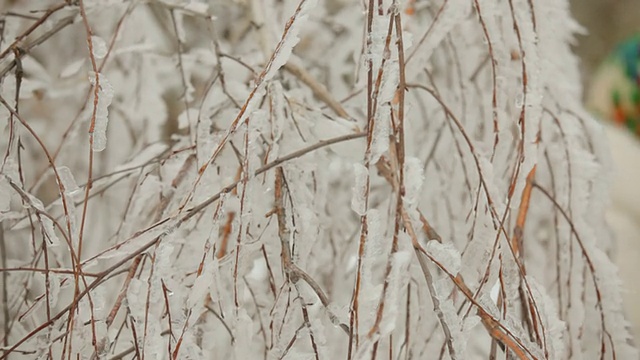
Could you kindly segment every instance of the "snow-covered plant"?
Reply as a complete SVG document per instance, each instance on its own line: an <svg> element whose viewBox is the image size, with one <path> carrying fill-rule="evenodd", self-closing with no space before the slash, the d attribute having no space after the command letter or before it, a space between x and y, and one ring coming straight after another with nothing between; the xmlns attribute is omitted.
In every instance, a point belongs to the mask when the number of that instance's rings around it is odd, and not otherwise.
<svg viewBox="0 0 640 360"><path fill-rule="evenodd" d="M565 0L362 0L126 0L29 0L0 4L1 150L0 176L1 358L86 359L488 359L631 359L635 357L622 311L617 274L606 253L611 245L603 214L607 203L608 148L598 124L583 110L577 63L568 46L579 27L572 21Z"/></svg>

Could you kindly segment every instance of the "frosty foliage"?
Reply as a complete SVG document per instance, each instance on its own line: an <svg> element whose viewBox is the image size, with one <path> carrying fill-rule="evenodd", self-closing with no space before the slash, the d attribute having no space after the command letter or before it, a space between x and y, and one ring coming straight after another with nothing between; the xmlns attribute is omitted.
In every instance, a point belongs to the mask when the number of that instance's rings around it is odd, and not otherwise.
<svg viewBox="0 0 640 360"><path fill-rule="evenodd" d="M611 245L605 222L607 150L600 127L583 111L576 59L568 48L578 27L571 19L565 0L446 0L426 1L268 0L52 1L8 1L0 5L0 117L2 122L0 177L0 255L2 298L0 313L0 359L352 359L363 358L424 359L630 359L638 357L626 328L616 271L606 254Z"/></svg>

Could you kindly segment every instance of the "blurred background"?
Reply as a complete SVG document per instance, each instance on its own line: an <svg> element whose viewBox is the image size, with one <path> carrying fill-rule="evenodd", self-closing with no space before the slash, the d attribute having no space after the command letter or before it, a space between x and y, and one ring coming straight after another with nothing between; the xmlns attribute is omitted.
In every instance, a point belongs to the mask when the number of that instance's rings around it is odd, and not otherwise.
<svg viewBox="0 0 640 360"><path fill-rule="evenodd" d="M640 0L571 0L571 9L577 21L585 28L586 32L578 38L578 42L575 46L575 50L582 60L582 71L585 88L589 87L591 76L602 61L615 47L618 43L636 32L640 32Z"/></svg>

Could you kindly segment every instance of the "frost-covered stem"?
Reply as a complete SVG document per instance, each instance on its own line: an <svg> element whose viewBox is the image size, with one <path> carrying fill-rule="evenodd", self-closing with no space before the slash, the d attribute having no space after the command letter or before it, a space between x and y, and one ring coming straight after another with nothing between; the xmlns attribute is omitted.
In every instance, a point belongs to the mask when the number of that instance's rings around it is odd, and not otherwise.
<svg viewBox="0 0 640 360"><path fill-rule="evenodd" d="M399 350L399 354L402 350L402 347L406 348L405 353L405 360L408 360L410 355L411 335L410 327L411 321L411 281L409 281L407 286L407 290L406 311L405 322L404 341Z"/></svg>
<svg viewBox="0 0 640 360"><path fill-rule="evenodd" d="M474 295L464 282L461 276L455 276L449 272L449 270L428 254L420 244L409 215L404 207L402 210L402 217L405 229L410 237L420 265L428 285L434 306L434 310L440 321L452 358L455 357L451 340L451 332L444 318L444 315L438 305L440 303L435 294L435 290L433 287L433 278L428 267L427 259L437 265L454 283L458 289L462 291L466 298L477 308L478 314L488 331L490 336L496 340L504 344L522 360L532 359L536 359L531 351L502 324L491 316L477 301ZM434 229L430 227L429 223L422 213L420 213L423 225L423 230L428 239L440 241L440 237ZM393 175L389 168L384 166L383 162L379 162L377 167L386 180L390 182L395 189L398 185L397 180Z"/></svg>
<svg viewBox="0 0 640 360"><path fill-rule="evenodd" d="M143 330L141 342L143 345L142 352L142 356L138 359L144 360L145 350L144 343L145 345L148 333L149 318L149 314L151 301L151 291L153 287L152 280L155 270L156 261L157 257L157 251L160 244L159 238L155 243L153 253L150 257L150 270L146 282L147 287L145 303L144 316ZM132 325L132 331L135 331L135 327Z"/></svg>
<svg viewBox="0 0 640 360"><path fill-rule="evenodd" d="M385 300L389 286L393 255L398 251L398 240L399 234L402 228L402 221L401 214L404 207L403 199L405 195L404 176L405 154L404 131L404 94L406 90L404 49L402 39L402 29L401 18L396 0L392 6L392 13L390 17L394 18L398 56L399 74L399 83L392 104L398 108L396 110L392 108L390 112L394 132L389 149L391 161L390 161L392 173L397 175L397 186L393 188L396 195L396 204L393 237L391 247L390 256L388 257L385 271L383 288L379 303L375 321L367 336L370 338L379 331L379 327L383 317L385 306Z"/></svg>
<svg viewBox="0 0 640 360"><path fill-rule="evenodd" d="M501 233L507 240L507 244L513 256L518 269L525 283L527 282L521 265L511 246L510 236L507 232L504 226L513 194L508 195L505 211L501 217L498 213L487 186L480 164L478 157L472 142L460 121L443 100L434 90L419 84L412 84L407 86L418 88L427 91L442 107L447 114L447 119L452 120L463 137L468 146L476 167L481 186L484 191L494 223L499 229L494 240L490 258L486 267L484 275L479 287L475 292L474 299L478 296L486 283L488 278L491 264L496 254ZM521 162L518 160L511 182L511 188L513 188L513 184L517 177ZM531 292L528 283L527 288L529 291L528 295L532 298ZM524 121L520 124L524 127Z"/></svg>
<svg viewBox="0 0 640 360"><path fill-rule="evenodd" d="M427 259L432 262L446 274L453 282L456 286L476 308L481 320L491 337L504 344L521 360L537 359L529 349L508 329L483 308L474 298L473 294L459 274L455 276L449 272L449 270L430 255L419 243L408 214L404 211L403 217L407 231L410 237L419 262L422 269L428 269ZM440 320L444 329L444 317ZM425 278L428 276L425 272Z"/></svg>
<svg viewBox="0 0 640 360"><path fill-rule="evenodd" d="M307 307L304 298L302 297L297 283L294 283L295 288L298 295L298 299L301 304L301 309L303 316L304 323L307 327L309 331L309 336L311 344L314 354L316 360L320 360L318 349L309 317Z"/></svg>
<svg viewBox="0 0 640 360"><path fill-rule="evenodd" d="M187 330L191 325L189 321L190 321L192 313L192 309L188 309L187 312L187 317L182 327L182 330L180 336L176 342L176 346L174 350L171 354L171 360L175 360L179 359L178 355L182 344L184 339L185 334ZM169 342L170 344L170 339Z"/></svg>
<svg viewBox="0 0 640 360"><path fill-rule="evenodd" d="M509 0L509 6L514 29L518 44L520 55L523 100L521 105L518 123L520 130L519 155L509 191L509 198L508 203L510 203L521 167L525 157L524 151L526 120L526 107L528 91L528 77L525 51L524 51L520 26L517 21L514 9L513 0ZM529 327L535 334L538 345L542 346L546 354L548 354L544 325L541 318L540 313L527 280L524 259L516 250L514 256L522 276L519 288L521 295L521 300L526 309L530 313L525 318ZM511 243L518 244L521 240L527 210L531 192L531 185L535 175L535 165L527 176L517 220L519 221L514 230L514 237L519 237ZM533 17L535 13L529 2L530 12ZM533 18L534 29L535 31L535 18ZM539 323L541 329L537 328ZM519 230L519 234L515 232Z"/></svg>
<svg viewBox="0 0 640 360"><path fill-rule="evenodd" d="M405 92L407 91L406 82L406 68L403 38L403 31L400 11L396 0L394 0L393 8L395 21L396 31L399 71L399 82L394 103L397 98L397 122L394 128L395 135L394 138L397 150L396 153L398 160L400 179L400 187L399 208L402 208L401 200L404 195L404 186L403 184L404 178L405 142L404 125L405 103Z"/></svg>
<svg viewBox="0 0 640 360"><path fill-rule="evenodd" d="M175 17L175 10L171 9L169 12L177 46L177 52L178 68L183 88L185 92L182 97L183 103L185 110L186 116L189 124L191 124L191 120L188 101L186 92L188 91L188 86L187 81L185 78L185 71L183 63L183 44L180 38L179 32L177 24ZM198 143L197 142L197 134L191 134L194 144Z"/></svg>
<svg viewBox="0 0 640 360"><path fill-rule="evenodd" d="M276 167L275 172L275 179L274 192L275 200L274 204L278 225L278 234L281 244L281 256L284 273L288 273L290 265L292 261L291 254L291 249L289 239L290 232L286 224L286 218L284 206L284 175L282 167Z"/></svg>
<svg viewBox="0 0 640 360"><path fill-rule="evenodd" d="M189 219L198 214L207 207L220 199L221 195L232 191L237 187L240 182L236 181L222 189L218 192L194 207L189 209L187 213L181 216L180 214L169 216L157 221L151 226L145 229L139 231L122 243L112 246L90 258L85 260L83 264L86 264L108 253L116 250L121 247L124 243L131 241L145 234L155 228L172 220L178 219L177 225L175 225L174 229ZM263 166L255 171L254 176L262 174L282 164L324 147L343 142L365 137L367 134L362 132L340 136L335 138L320 141L307 147L293 152L285 156L279 158ZM129 261L139 254L143 253L160 241L162 237L158 236L146 243L142 246L119 262L119 266Z"/></svg>
<svg viewBox="0 0 640 360"><path fill-rule="evenodd" d="M449 0L444 0L442 4L439 8L425 33L421 37L411 52L407 57L406 63L408 64L429 36L429 35L439 21L439 19L448 3Z"/></svg>
<svg viewBox="0 0 640 360"><path fill-rule="evenodd" d="M370 177L369 172L371 153L375 123L375 119L378 103L378 95L380 90L384 68L387 58L383 55L377 73L375 85L373 81L373 60L370 55L368 61L367 84L367 144L364 159L365 175L364 202L363 207L364 213L361 217L360 222L360 234L357 263L356 278L351 302L350 315L350 335L348 355L348 359L351 359L355 339L355 348L358 348L359 341L358 328L359 330L358 317L358 301L362 278L362 267L365 245L368 234L368 218L367 214L370 188ZM370 0L367 11L367 52L370 52L372 45L372 30L374 11L374 0ZM392 34L394 17L389 15L389 23L383 53L389 54Z"/></svg>
<svg viewBox="0 0 640 360"><path fill-rule="evenodd" d="M52 273L56 274L73 275L74 270L70 269L60 269L52 268L46 269L48 268L22 267L9 267L5 268L1 268L0 272L5 273L32 272L37 273L41 273L46 275L47 273L51 274ZM85 272L84 274L85 276L94 278L98 277L98 273L91 273Z"/></svg>
<svg viewBox="0 0 640 360"><path fill-rule="evenodd" d="M336 323L336 317L328 309L328 299L314 280L293 263L289 239L290 232L286 223L286 214L284 206L284 195L285 181L283 167L277 167L275 171L275 188L274 192L275 200L275 212L278 224L278 234L281 244L281 256L282 266L286 276L286 280L292 284L296 290L301 306L304 321L304 325L309 329L309 336L316 360L319 360L319 356L318 349L309 317L305 300L300 291L298 283L299 279L303 278L316 292L323 305L327 310L333 323Z"/></svg>
<svg viewBox="0 0 640 360"><path fill-rule="evenodd" d="M522 264L522 272L526 277L526 271L524 257L523 237L525 225L530 203L532 187L535 177L537 165L534 165L527 176L525 187L522 192L521 202L519 207L511 243L513 249L519 263ZM523 310L528 311L530 317L527 317L530 331L534 331L541 347L544 343L545 354L548 354L544 325L541 321L540 314L532 298L530 299L525 291L525 287L531 292L523 278L520 284L519 289L522 300ZM538 325L542 330L542 335L538 329Z"/></svg>
<svg viewBox="0 0 640 360"><path fill-rule="evenodd" d="M479 178L480 186L485 194L494 225L498 227L500 231L497 232L491 252L490 259L485 269L485 272L479 286L474 295L474 300L476 300L487 281L489 274L490 265L494 258L497 251L499 238L501 233L508 239L510 238L504 226L507 212L505 212L502 217L499 216L485 179L481 168L479 159L472 142L469 136L465 130L461 122L441 97L437 94L435 90L419 84L410 84L407 86L417 88L428 92L441 106L447 114L447 120L453 121L458 130L463 137L468 147L474 161ZM510 208L507 205L506 209ZM471 310L469 309L466 314Z"/></svg>
<svg viewBox="0 0 640 360"><path fill-rule="evenodd" d="M133 263L129 266L128 275L115 302L113 307L106 320L107 329L109 328L118 312L122 302L127 294L128 287L143 257L143 253L161 239L158 237L135 253L133 257L128 258L123 264L133 259ZM171 187L175 189L179 187L185 178L187 171L195 160L195 156L191 155L185 161L175 177L171 180ZM162 199L157 209L153 223L158 223L175 194L172 190L168 195L162 197ZM202 270L200 267L198 270L198 277ZM85 264L92 259L85 260ZM206 252L202 255L206 257ZM128 202L127 209L129 206L130 202ZM146 167L147 164L141 165Z"/></svg>
<svg viewBox="0 0 640 360"><path fill-rule="evenodd" d="M5 154L2 164L0 168L0 173L5 171L4 170L10 155L14 151L18 152L17 157L20 162L19 148L20 138L17 134L16 118L11 112L8 120L9 130L9 137ZM2 288L3 326L4 330L3 339L4 348L8 346L11 326L9 318L8 279L8 272L3 271L2 278ZM15 103L15 112L19 113L19 103L20 91L23 75L23 70L22 63L19 57L18 50L14 48L16 67L15 76L16 86L15 84L16 92L14 101ZM0 260L3 269L7 268L7 253L3 226L0 221ZM49 274L45 273L46 293L46 300L49 300ZM45 258L46 266L48 269L48 255L46 249L46 242L43 240L43 249L45 253ZM50 304L47 302L46 310L48 315L50 315ZM16 136L18 140L16 143Z"/></svg>
<svg viewBox="0 0 640 360"><path fill-rule="evenodd" d="M31 50L41 44L66 27L74 22L75 14L62 19L57 23L50 29L27 44L19 47L20 51L16 53L17 58L7 64L7 65L0 69L0 79L4 78L4 76L16 67L20 58L24 57Z"/></svg>
<svg viewBox="0 0 640 360"><path fill-rule="evenodd" d="M433 284L434 280L429 269L427 264L423 257L418 255L419 264L424 275L425 279L433 305L433 309L437 316L440 322L445 338L445 342L450 356L452 360L457 359L457 354L453 345L451 330L448 324L445 319L440 302L439 298L437 296L435 288Z"/></svg>
<svg viewBox="0 0 640 360"><path fill-rule="evenodd" d="M295 39L291 39L291 30L294 24L296 24L303 8L306 4L308 0L301 0L298 5L294 13L286 24L281 38L267 63L256 80L254 86L237 115L212 153L208 160L198 169L198 175L191 188L191 190L184 199L179 208L181 210L186 206L193 196L196 188L209 165L213 163L229 140L230 136L235 133L240 122L250 108L249 106L255 99L260 91L264 88L267 77L274 75L271 73L273 66L282 66L276 62L281 61L284 53L282 49ZM293 38L298 34L292 34Z"/></svg>
<svg viewBox="0 0 640 360"><path fill-rule="evenodd" d="M72 130L75 126L83 113L91 96L92 91L94 91L93 87L90 87L87 92L82 103L83 105L62 135L62 139L56 148L52 153L52 158L56 160L65 142L70 136ZM102 62L99 66L99 72L101 72L112 54L112 51L118 36L122 28L124 21L134 8L134 3L132 2L118 22L111 38L107 52L102 60ZM34 178L36 179L29 190L30 191L38 185L49 168L45 168ZM72 23L73 17L70 17L67 25ZM0 78L2 78L1 71L0 73Z"/></svg>
<svg viewBox="0 0 640 360"><path fill-rule="evenodd" d="M424 258L417 253L419 262L425 278L433 305L434 310L441 324L445 338L445 342L451 359L458 359L453 345L451 331L448 324L445 320L440 304L440 300L437 296L433 282L433 277ZM393 174L397 173L392 168L385 166L383 161L379 161L377 167L379 171L390 184L395 192L400 193L400 186L399 179ZM400 219L403 223L405 230L415 243L421 248L419 244L409 216L403 206L397 209ZM423 228L428 237L435 235L439 239L436 232L432 228L429 232L427 228L428 221L425 219L423 222ZM425 218L421 213L421 218Z"/></svg>
<svg viewBox="0 0 640 360"><path fill-rule="evenodd" d="M571 156L566 134L561 123L556 115L546 107L543 112L551 116L560 134L563 143L564 155L567 161L567 185L568 203L571 204L573 191L573 176ZM572 285L571 274L573 267L574 260L573 241L569 241L569 259L566 284L568 291L566 306L563 306L562 297L562 290L559 288L559 308L561 312L561 319L567 319L569 315L569 310L572 305L572 300L571 291ZM556 256L558 262L557 269L557 280L560 287L563 283L562 279L563 275L561 258L561 248L559 232L559 220L557 210L554 214L554 227L557 239ZM556 192L555 177L554 171L550 171L551 185L551 190L554 196ZM573 216L573 210L570 206L566 213L571 219ZM545 155L551 169L550 161L547 150L545 150ZM571 335L572 323L568 322L568 331ZM570 336L570 345L573 340ZM573 350L573 346L569 347Z"/></svg>
<svg viewBox="0 0 640 360"><path fill-rule="evenodd" d="M170 334L169 339L167 343L168 358L172 358L172 339L175 338L172 324L173 324L168 296L169 291L163 279L161 279L161 287L165 305L168 328L169 334ZM176 350L177 352L177 347Z"/></svg>
<svg viewBox="0 0 640 360"><path fill-rule="evenodd" d="M79 275L82 274L82 252L84 228L86 223L89 196L92 185L92 177L94 154L93 156L94 132L98 107L100 84L100 76L96 60L93 53L93 48L92 31L88 21L83 0L79 0L78 3L83 24L85 29L89 56L92 68L95 74L94 95L93 107L90 121L89 134L89 152L87 180L87 185L85 189L85 193L82 213L78 237L78 245L77 254L78 260L77 265L77 274L74 275L74 297L78 296L80 291L79 286ZM91 315L92 343L97 353L98 351L95 324L94 309L92 297L88 294ZM73 320L76 308L72 307L69 313L69 318L67 328L70 340L69 343L69 357L71 357L72 346ZM64 198L63 193L60 197Z"/></svg>
<svg viewBox="0 0 640 360"><path fill-rule="evenodd" d="M80 11L86 33L87 39L89 57L93 71L95 75L95 82L93 85L93 107L90 120L89 131L89 161L87 179L87 184L85 190L85 200L83 204L83 208L79 232L78 249L78 256L81 260L82 254L82 249L84 228L86 220L86 216L88 207L88 199L92 184L92 177L94 154L93 156L94 133L98 108L100 88L100 74L94 54L92 34L91 28L89 24L84 5L83 0L79 0ZM81 273L81 267L77 270Z"/></svg>
<svg viewBox="0 0 640 360"><path fill-rule="evenodd" d="M511 240L514 251L523 262L523 235L530 203L531 198L531 194L537 166L535 165L530 171L527 177L525 187L522 192L522 196L514 228L514 232Z"/></svg>
<svg viewBox="0 0 640 360"><path fill-rule="evenodd" d="M50 320L52 312L50 300L52 299L52 294L50 293L51 283L50 270L49 250L46 241L42 238L42 249L45 267L45 272L44 270L45 278L46 294L45 298L46 304L46 312L47 320ZM49 348L48 353L49 356L52 356L52 350L53 349ZM47 339L49 340L51 339L51 335L47 333ZM5 332L6 336L8 337L9 333Z"/></svg>
<svg viewBox="0 0 640 360"><path fill-rule="evenodd" d="M487 42L488 54L488 60L491 65L492 81L492 110L493 122L494 140L491 159L493 161L499 140L499 133L500 131L498 122L497 99L497 73L496 66L497 60L495 59L492 41L480 7L478 0L473 0L474 4L484 36Z"/></svg>
<svg viewBox="0 0 640 360"><path fill-rule="evenodd" d="M120 292L116 300L112 309L107 317L105 322L108 330L117 315L117 314L126 295L129 285L135 274L142 259L143 255L138 255L134 260L131 265L128 271L127 276L123 284Z"/></svg>
<svg viewBox="0 0 640 360"><path fill-rule="evenodd" d="M269 287L274 298L276 297L276 293L275 280L273 273L272 268L269 261L264 243L261 247L261 252L265 261L269 277Z"/></svg>
<svg viewBox="0 0 640 360"><path fill-rule="evenodd" d="M293 159L298 158L304 155L320 148L345 141L348 141L364 137L368 134L364 132L360 132L320 141L317 143L277 159L263 166L255 171L255 176L259 175L275 167ZM187 214L182 217L181 221L185 221L192 217L219 199L221 194L230 192L237 187L240 181L237 181L225 187L220 191L192 208L188 209ZM170 219L163 219L162 222L168 221Z"/></svg>
<svg viewBox="0 0 640 360"><path fill-rule="evenodd" d="M136 330L134 319L132 316L129 316L130 324L130 329L131 329L134 346L133 350L135 350L136 358L137 359L144 359L141 352L138 344L140 342L137 335Z"/></svg>
<svg viewBox="0 0 640 360"><path fill-rule="evenodd" d="M123 265L129 262L130 260L143 253L160 241L161 237L156 237L144 245L135 252L129 255L98 274L96 274L96 278L83 289L78 295L73 298L72 302L49 319L35 328L9 348L0 356L0 360L4 360L13 352L30 339L53 324L71 309L76 307L79 302L84 296L88 296L89 292L104 282L106 278ZM76 271L74 267L74 274Z"/></svg>
<svg viewBox="0 0 640 360"><path fill-rule="evenodd" d="M284 205L284 193L286 185L283 168L278 166L275 172L274 195L274 208L273 212L276 216L278 225L278 236L280 240L281 250L281 258L283 270L286 276L286 279L295 285L297 289L299 279L304 280L312 289L315 292L328 314L332 323L339 326L347 334L349 334L349 330L346 324L341 323L338 317L329 308L330 303L329 299L318 283L308 274L293 262L289 238L290 232L286 223L286 211ZM299 295L301 297L299 289L298 291Z"/></svg>
<svg viewBox="0 0 640 360"><path fill-rule="evenodd" d="M28 124L16 110L10 106L4 98L0 95L0 102L27 130L35 139L43 151L54 173L57 182L65 216L67 232L66 232L60 227L61 232L65 238L69 247L70 257L74 268L79 265L81 260L79 254L74 250L71 238L72 236L71 226L67 200L66 196L64 195L65 189L54 160L40 137L35 132L32 127ZM82 279L82 281L86 288L87 282L81 271L77 271L73 274L76 280ZM93 304L90 294L89 296L90 308L93 315ZM73 313L70 311L70 320L72 319ZM52 221L57 225L57 222L52 217ZM92 329L96 328L92 323ZM70 327L71 320L68 325ZM93 334L95 337L95 332Z"/></svg>
<svg viewBox="0 0 640 360"><path fill-rule="evenodd" d="M18 137L18 143L20 139L17 133L15 118L11 112L8 120L9 130L8 142L0 171L4 170L10 155L13 151L17 151L16 137ZM16 113L19 113L19 102L21 85L23 78L24 73L21 60L19 56L19 51L16 49L14 49L16 67L15 74L15 78L16 84L15 86L16 92L14 100L15 104L15 109Z"/></svg>
<svg viewBox="0 0 640 360"><path fill-rule="evenodd" d="M236 307L236 312L240 310L240 305L238 297L238 273L242 243L242 234L244 231L245 224L243 220L245 213L246 204L245 203L247 187L249 179L249 147L250 117L245 120L244 151L244 158L242 164L242 171L245 176L243 176L240 184L242 184L242 190L240 196L240 202L238 232L236 240L236 247L233 277L234 291L234 303ZM236 187L233 191L237 191Z"/></svg>
<svg viewBox="0 0 640 360"><path fill-rule="evenodd" d="M532 186L540 191L553 205L567 222L570 228L571 232L574 236L580 248L590 273L596 295L596 303L600 313L601 333L601 337L600 358L603 359L606 351L605 336L608 337L611 343L612 354L614 359L616 358L615 353L616 353L615 346L611 340L611 334L607 331L604 315L601 292L596 275L596 269L582 240L575 227L574 223L568 214L545 188L534 182Z"/></svg>

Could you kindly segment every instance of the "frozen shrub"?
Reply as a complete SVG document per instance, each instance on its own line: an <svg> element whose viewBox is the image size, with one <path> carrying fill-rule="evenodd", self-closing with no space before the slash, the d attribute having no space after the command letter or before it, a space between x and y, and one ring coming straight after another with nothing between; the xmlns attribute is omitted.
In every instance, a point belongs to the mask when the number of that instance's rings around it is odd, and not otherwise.
<svg viewBox="0 0 640 360"><path fill-rule="evenodd" d="M329 359L412 358L486 359L492 356L526 359L610 358L629 359L638 356L630 341L621 307L616 271L605 253L611 246L604 219L609 158L600 127L583 109L576 60L568 48L578 27L570 18L565 0L349 1L345 0L143 1L47 1L7 2L2 10L0 58L2 127L0 181L0 249L2 273L2 350L0 358L210 359L303 358Z"/></svg>

